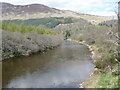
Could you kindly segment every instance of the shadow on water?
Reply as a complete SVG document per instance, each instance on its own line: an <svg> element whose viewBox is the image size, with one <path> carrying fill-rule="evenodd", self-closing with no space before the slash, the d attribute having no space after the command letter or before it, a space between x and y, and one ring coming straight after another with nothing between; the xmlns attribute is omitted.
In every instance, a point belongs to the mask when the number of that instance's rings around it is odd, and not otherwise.
<svg viewBox="0 0 120 90"><path fill-rule="evenodd" d="M87 47L83 45L74 42L66 41L61 46L55 49L47 51L48 52L42 53L38 53L34 55L32 55L28 57L20 57L12 58L8 60L5 60L2 64L3 73L2 71L3 85L3 87L7 87L9 88L13 87L20 88L69 88L77 88L80 83L87 79L88 79L89 76L93 71L94 66L91 61L90 54L90 53Z"/></svg>

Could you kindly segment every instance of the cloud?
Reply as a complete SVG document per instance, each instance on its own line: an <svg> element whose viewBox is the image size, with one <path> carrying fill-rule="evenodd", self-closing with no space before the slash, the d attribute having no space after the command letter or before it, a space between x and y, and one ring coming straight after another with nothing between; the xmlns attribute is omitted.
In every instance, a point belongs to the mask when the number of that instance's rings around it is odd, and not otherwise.
<svg viewBox="0 0 120 90"><path fill-rule="evenodd" d="M88 14L98 15L103 16L116 16L115 13L116 12L108 11L110 12L102 11L103 12L97 11L90 11L92 12L88 12Z"/></svg>
<svg viewBox="0 0 120 90"><path fill-rule="evenodd" d="M109 10L114 10L116 5L117 5L118 0L2 0L0 1L7 2L14 4L27 4L38 3L46 5L52 7L60 9L71 10L83 13L87 13L100 15L104 16L108 15L111 16L116 14L114 14Z"/></svg>

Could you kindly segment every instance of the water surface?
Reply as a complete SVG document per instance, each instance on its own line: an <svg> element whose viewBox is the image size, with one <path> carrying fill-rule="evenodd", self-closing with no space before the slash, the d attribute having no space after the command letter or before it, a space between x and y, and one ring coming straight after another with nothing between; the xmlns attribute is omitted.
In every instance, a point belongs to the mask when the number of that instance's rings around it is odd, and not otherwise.
<svg viewBox="0 0 120 90"><path fill-rule="evenodd" d="M10 60L5 60L2 65L3 69L3 87L12 88L76 88L80 86L78 85L84 81L84 80L88 79L89 75L93 72L94 66L92 63L90 56L91 55L87 47L78 43L74 42L66 41L59 47L48 51L43 53L39 53L32 55L28 57L19 57L8 59Z"/></svg>

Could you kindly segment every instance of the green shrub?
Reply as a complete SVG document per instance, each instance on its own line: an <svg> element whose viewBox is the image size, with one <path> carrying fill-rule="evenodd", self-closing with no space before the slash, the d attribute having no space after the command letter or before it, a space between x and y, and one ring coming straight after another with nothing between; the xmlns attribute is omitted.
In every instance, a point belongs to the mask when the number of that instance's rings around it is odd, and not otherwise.
<svg viewBox="0 0 120 90"><path fill-rule="evenodd" d="M64 20L64 24L70 23L74 23L73 22L72 18L65 18Z"/></svg>
<svg viewBox="0 0 120 90"><path fill-rule="evenodd" d="M95 44L95 40L92 38L90 38L86 40L89 45Z"/></svg>
<svg viewBox="0 0 120 90"><path fill-rule="evenodd" d="M83 35L79 36L78 40L81 41L83 41L83 36L81 36Z"/></svg>
<svg viewBox="0 0 120 90"><path fill-rule="evenodd" d="M101 64L102 60L97 60L95 63L95 67L100 69L101 68Z"/></svg>
<svg viewBox="0 0 120 90"><path fill-rule="evenodd" d="M112 55L104 55L101 60L98 60L95 62L96 68L103 69L105 69L105 67L110 66L111 66L117 63L115 60L115 57Z"/></svg>
<svg viewBox="0 0 120 90"><path fill-rule="evenodd" d="M0 27L4 30L6 30L12 32L18 32L25 33L32 32L36 32L40 34L57 34L55 32L49 29L45 28L38 27L30 25L31 26L27 26L23 24L19 25L18 25L14 23L2 23L2 27Z"/></svg>

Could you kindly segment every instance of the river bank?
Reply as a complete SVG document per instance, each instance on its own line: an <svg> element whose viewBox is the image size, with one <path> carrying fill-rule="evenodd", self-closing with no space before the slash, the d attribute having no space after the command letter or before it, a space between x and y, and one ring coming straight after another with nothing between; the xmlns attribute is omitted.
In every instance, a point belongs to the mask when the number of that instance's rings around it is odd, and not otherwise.
<svg viewBox="0 0 120 90"><path fill-rule="evenodd" d="M2 34L2 49L1 47L2 53L2 57L1 61L12 57L21 56L27 56L34 53L38 52L42 52L56 47L60 45L62 41L63 41L62 36L61 34L52 35L46 34L39 34L35 32L31 32L29 33L23 34L19 32L8 32L10 31L1 30Z"/></svg>
<svg viewBox="0 0 120 90"><path fill-rule="evenodd" d="M80 84L80 88L119 88L119 82L118 84L119 76L120 75L118 70L119 64L119 63L114 66L113 65L111 69L111 66L106 67L105 70L104 70L97 68L97 63L95 62L99 62L98 61L101 57L99 53L97 53L98 50L96 46L94 45L89 45L84 41L80 42L82 41L68 39L68 40L77 42L85 45L88 46L89 49L92 55L91 56L92 60L95 65L95 67L93 73L91 73L89 79L85 81Z"/></svg>

